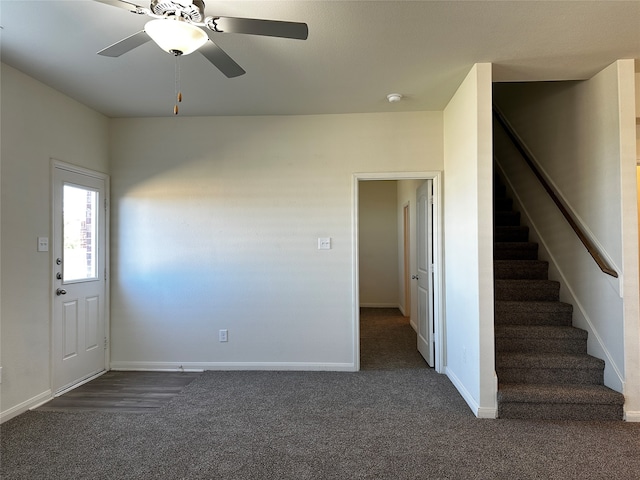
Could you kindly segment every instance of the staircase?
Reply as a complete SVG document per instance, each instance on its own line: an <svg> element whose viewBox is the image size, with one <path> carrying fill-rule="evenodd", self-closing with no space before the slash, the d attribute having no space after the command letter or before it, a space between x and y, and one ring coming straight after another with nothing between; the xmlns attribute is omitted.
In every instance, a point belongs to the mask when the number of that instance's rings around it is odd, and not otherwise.
<svg viewBox="0 0 640 480"><path fill-rule="evenodd" d="M623 395L603 386L604 361L587 355L587 331L572 327L572 305L559 302L559 283L548 279L548 263L538 260L538 245L529 241L528 227L520 225L520 213L512 210L512 200L506 197L504 186L497 176L494 183L494 270L495 292L495 332L496 370L499 382L498 393L498 418L577 420L622 420L624 399Z"/></svg>

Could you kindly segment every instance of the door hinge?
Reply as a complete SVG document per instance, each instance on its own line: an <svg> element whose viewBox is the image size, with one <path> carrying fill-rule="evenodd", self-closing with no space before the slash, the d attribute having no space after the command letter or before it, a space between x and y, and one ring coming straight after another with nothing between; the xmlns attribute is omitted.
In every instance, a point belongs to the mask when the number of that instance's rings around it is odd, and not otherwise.
<svg viewBox="0 0 640 480"><path fill-rule="evenodd" d="M430 267L430 273L432 273L433 275L434 271L434 264L431 264Z"/></svg>
<svg viewBox="0 0 640 480"><path fill-rule="evenodd" d="M108 347L108 340L106 336L104 338L104 349L106 350Z"/></svg>
<svg viewBox="0 0 640 480"><path fill-rule="evenodd" d="M105 196L104 202L104 206L105 212L108 208L108 200Z"/></svg>

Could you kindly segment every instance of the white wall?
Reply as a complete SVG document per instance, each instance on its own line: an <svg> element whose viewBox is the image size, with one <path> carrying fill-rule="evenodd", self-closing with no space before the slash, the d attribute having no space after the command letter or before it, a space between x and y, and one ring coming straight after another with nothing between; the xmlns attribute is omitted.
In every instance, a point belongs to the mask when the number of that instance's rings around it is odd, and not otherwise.
<svg viewBox="0 0 640 480"><path fill-rule="evenodd" d="M351 370L355 365L352 221L352 181L354 172L393 172L439 170L443 169L442 111L388 114L209 118L125 119L112 121L112 366L118 368L283 368ZM317 237L332 236L333 250L317 251ZM218 343L218 329L229 329L229 343Z"/></svg>
<svg viewBox="0 0 640 480"><path fill-rule="evenodd" d="M472 69L444 111L445 172L444 179L444 241L447 335L446 372L477 416L494 418L497 412L496 399L497 386L495 377L493 312L493 239L492 216L492 169L491 64L477 64Z"/></svg>
<svg viewBox="0 0 640 480"><path fill-rule="evenodd" d="M636 108L636 118L640 117L640 93L639 95L640 89L640 73L636 73L634 78L635 82L636 98L635 104ZM640 60L636 60L637 63L638 61L638 65L640 68Z"/></svg>
<svg viewBox="0 0 640 480"><path fill-rule="evenodd" d="M397 202L397 181L390 180L384 181L362 181L359 186L359 252L360 306L369 307L398 307L400 303L398 282L399 274L402 270L402 264L399 265L397 253L402 237L398 235L397 225L398 221Z"/></svg>
<svg viewBox="0 0 640 480"><path fill-rule="evenodd" d="M52 259L50 253L36 251L37 236L51 237L51 195L50 180L51 158L103 172L108 170L108 127L106 118L2 63L1 78L1 229L1 320L0 324L2 380L0 387L1 419L7 419L51 395L50 362L50 327L52 275Z"/></svg>
<svg viewBox="0 0 640 480"><path fill-rule="evenodd" d="M542 247L540 254L551 261L550 277L562 281L561 299L574 305L574 325L589 331L588 352L606 361L605 384L625 393L627 413L639 411L637 388L638 356L638 285L637 200L635 177L635 150L633 61L618 61L588 81L574 82L496 85L496 100L578 220L612 262L621 277L616 279L601 272L531 174L519 163L498 161L505 167Z"/></svg>

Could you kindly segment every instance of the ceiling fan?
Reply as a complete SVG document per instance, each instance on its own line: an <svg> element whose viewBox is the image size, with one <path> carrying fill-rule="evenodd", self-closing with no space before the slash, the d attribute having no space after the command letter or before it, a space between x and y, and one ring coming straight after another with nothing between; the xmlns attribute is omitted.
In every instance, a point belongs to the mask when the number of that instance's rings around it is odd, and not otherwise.
<svg viewBox="0 0 640 480"><path fill-rule="evenodd" d="M98 52L99 55L117 57L153 39L164 50L176 56L184 55L197 51L203 55L228 78L236 77L247 73L210 38L219 33L237 33L305 40L308 36L308 26L304 23L246 18L205 16L205 5L203 0L152 0L148 8L123 0L93 0L98 2L125 9L139 15L146 15L154 19L146 23L144 29L117 42Z"/></svg>

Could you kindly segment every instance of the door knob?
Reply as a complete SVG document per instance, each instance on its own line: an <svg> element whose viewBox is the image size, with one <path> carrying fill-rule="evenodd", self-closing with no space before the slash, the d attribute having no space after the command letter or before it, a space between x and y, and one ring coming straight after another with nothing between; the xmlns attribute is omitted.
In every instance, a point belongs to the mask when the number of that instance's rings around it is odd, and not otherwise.
<svg viewBox="0 0 640 480"><path fill-rule="evenodd" d="M56 290L56 294L57 296L64 295L67 293L66 290L59 288Z"/></svg>
<svg viewBox="0 0 640 480"><path fill-rule="evenodd" d="M412 277L410 278L414 279L418 279L419 278L418 275L412 275Z"/></svg>

